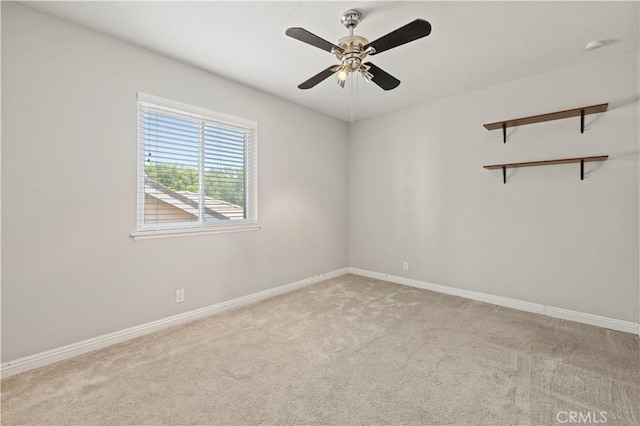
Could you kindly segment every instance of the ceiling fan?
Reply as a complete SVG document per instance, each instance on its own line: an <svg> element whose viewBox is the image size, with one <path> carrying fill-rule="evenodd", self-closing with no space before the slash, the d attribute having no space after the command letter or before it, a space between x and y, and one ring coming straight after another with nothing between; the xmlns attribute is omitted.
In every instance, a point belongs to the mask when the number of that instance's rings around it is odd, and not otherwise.
<svg viewBox="0 0 640 426"><path fill-rule="evenodd" d="M402 27L371 42L362 36L354 35L354 30L363 17L360 11L351 9L343 13L340 20L350 32L349 36L341 38L335 45L302 28L294 27L286 29L286 35L298 40L334 54L341 64L331 66L298 85L298 89L310 89L337 72L338 83L343 89L349 74L359 72L367 82L372 81L384 90L390 90L395 88L400 84L399 80L370 62L364 62L365 58L427 36L431 33L431 26L429 22L423 19L417 19Z"/></svg>

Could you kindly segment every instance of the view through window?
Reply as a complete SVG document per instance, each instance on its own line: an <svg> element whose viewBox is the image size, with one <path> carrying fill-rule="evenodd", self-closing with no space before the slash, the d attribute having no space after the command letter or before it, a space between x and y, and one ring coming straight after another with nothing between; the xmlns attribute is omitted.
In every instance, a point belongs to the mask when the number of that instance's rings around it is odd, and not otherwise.
<svg viewBox="0 0 640 426"><path fill-rule="evenodd" d="M139 176L138 215L139 228L143 230L200 226L223 226L240 222L255 222L254 194L255 138L255 127L242 125L139 100L139 154L143 176Z"/></svg>

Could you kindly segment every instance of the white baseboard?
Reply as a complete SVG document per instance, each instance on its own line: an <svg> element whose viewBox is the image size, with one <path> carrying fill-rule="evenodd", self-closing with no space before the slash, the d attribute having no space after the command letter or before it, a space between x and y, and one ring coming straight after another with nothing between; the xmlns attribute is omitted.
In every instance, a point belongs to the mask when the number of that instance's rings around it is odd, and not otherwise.
<svg viewBox="0 0 640 426"><path fill-rule="evenodd" d="M343 268L295 282L209 306L100 336L4 363L0 367L1 378L7 377L93 351L167 328L226 312L311 285L321 281L349 273L409 286L457 296L511 308L611 329L640 335L640 325L636 323L519 300L425 282L408 278L355 268Z"/></svg>
<svg viewBox="0 0 640 426"><path fill-rule="evenodd" d="M425 282L408 278L350 267L349 273L404 285L457 296L515 309L597 326L614 330L636 334L640 336L640 325L637 323L580 312L561 308L494 295Z"/></svg>
<svg viewBox="0 0 640 426"><path fill-rule="evenodd" d="M188 322L222 313L248 305L279 295L303 288L312 284L328 279L340 276L348 273L349 268L342 268L274 288L187 312L100 336L4 363L0 366L2 379L16 374L64 360L81 354L93 351L167 328Z"/></svg>

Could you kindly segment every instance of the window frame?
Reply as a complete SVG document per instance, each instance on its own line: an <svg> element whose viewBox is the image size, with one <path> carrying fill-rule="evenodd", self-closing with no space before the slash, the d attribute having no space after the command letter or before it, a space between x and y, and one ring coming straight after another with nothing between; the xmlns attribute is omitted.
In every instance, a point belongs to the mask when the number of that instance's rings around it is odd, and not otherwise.
<svg viewBox="0 0 640 426"><path fill-rule="evenodd" d="M132 239L145 239L246 231L251 231L261 229L258 223L257 188L257 149L258 127L257 122L213 111L203 108L145 93L138 91L136 104L137 124L137 151L136 168L137 172L136 203L136 231L131 234ZM245 219L199 221L192 223L185 222L177 223L144 224L145 212L145 146L143 120L142 114L143 104L148 104L177 118L190 117L202 123L217 125L235 130L244 129L251 132L253 137L245 141L245 157L244 161L245 187ZM199 169L205 165L200 164Z"/></svg>

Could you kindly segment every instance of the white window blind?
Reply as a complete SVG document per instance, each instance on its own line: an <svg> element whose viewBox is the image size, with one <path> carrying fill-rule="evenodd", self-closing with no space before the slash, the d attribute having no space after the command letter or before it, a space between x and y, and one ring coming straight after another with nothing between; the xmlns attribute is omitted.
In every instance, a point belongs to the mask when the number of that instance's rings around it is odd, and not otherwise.
<svg viewBox="0 0 640 426"><path fill-rule="evenodd" d="M257 127L254 122L209 111L196 107L140 93L138 97L138 231L151 231L255 225L257 221L256 190L256 139Z"/></svg>

